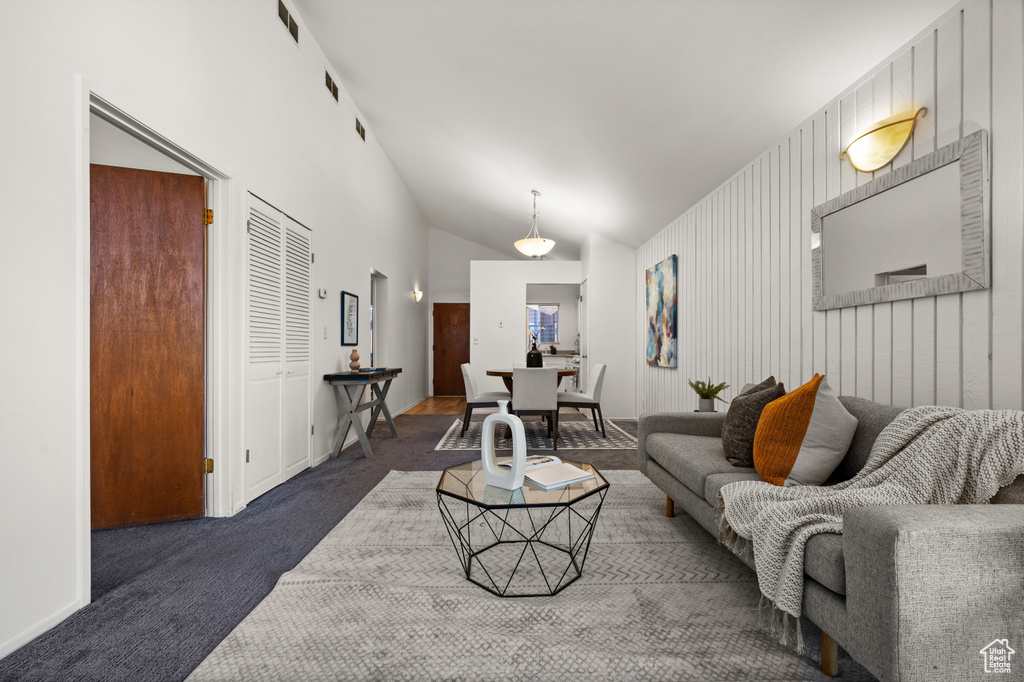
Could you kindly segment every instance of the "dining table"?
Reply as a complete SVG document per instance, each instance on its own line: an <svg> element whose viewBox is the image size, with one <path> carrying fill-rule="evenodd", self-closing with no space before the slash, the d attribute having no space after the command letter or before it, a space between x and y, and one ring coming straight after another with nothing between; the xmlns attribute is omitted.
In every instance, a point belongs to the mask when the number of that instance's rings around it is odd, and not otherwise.
<svg viewBox="0 0 1024 682"><path fill-rule="evenodd" d="M500 377L509 393L513 394L513 370L502 368L500 369L491 369L486 371L486 376ZM558 381L561 382L562 378L576 375L577 370L570 368L558 368Z"/></svg>

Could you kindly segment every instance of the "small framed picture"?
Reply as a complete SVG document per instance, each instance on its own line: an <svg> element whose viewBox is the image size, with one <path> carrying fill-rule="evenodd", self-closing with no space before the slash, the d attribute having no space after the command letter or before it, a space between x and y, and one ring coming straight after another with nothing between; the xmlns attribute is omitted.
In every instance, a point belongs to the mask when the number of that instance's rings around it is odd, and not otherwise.
<svg viewBox="0 0 1024 682"><path fill-rule="evenodd" d="M349 292L341 291L341 346L354 346L358 344L358 296Z"/></svg>

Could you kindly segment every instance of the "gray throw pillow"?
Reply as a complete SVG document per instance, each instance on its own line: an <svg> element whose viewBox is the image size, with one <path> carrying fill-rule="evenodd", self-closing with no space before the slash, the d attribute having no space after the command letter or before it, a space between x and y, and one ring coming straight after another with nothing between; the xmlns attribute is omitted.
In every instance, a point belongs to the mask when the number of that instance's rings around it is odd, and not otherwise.
<svg viewBox="0 0 1024 682"><path fill-rule="evenodd" d="M722 431L722 441L726 458L733 466L753 467L753 443L759 419L762 411L767 404L785 395L786 391L782 383L776 383L773 376L763 382L734 398L728 410Z"/></svg>

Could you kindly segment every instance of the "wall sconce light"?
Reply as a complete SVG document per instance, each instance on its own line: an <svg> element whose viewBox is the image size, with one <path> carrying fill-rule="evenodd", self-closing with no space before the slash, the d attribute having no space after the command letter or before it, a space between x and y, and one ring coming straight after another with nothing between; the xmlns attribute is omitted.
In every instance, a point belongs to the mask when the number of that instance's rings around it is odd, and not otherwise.
<svg viewBox="0 0 1024 682"><path fill-rule="evenodd" d="M925 116L928 108L922 107L911 116L903 114L884 120L874 129L854 139L842 153L840 159L846 157L855 169L862 172L872 172L881 168L890 163L904 148L912 136L917 120Z"/></svg>
<svg viewBox="0 0 1024 682"><path fill-rule="evenodd" d="M412 293L415 302L419 303L422 298L423 294L422 290L414 289Z"/></svg>

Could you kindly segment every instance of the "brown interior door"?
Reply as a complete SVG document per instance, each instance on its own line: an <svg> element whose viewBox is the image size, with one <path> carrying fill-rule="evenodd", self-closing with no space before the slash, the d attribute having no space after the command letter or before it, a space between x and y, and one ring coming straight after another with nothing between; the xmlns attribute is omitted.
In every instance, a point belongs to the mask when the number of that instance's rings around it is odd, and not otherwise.
<svg viewBox="0 0 1024 682"><path fill-rule="evenodd" d="M90 301L91 461L92 528L96 529L196 517L204 514L202 465L204 417L204 314L205 182L202 177L95 165L91 167L91 297Z"/></svg>
<svg viewBox="0 0 1024 682"><path fill-rule="evenodd" d="M465 388L460 365L469 362L470 352L470 303L435 303L433 324L434 396L465 396Z"/></svg>

